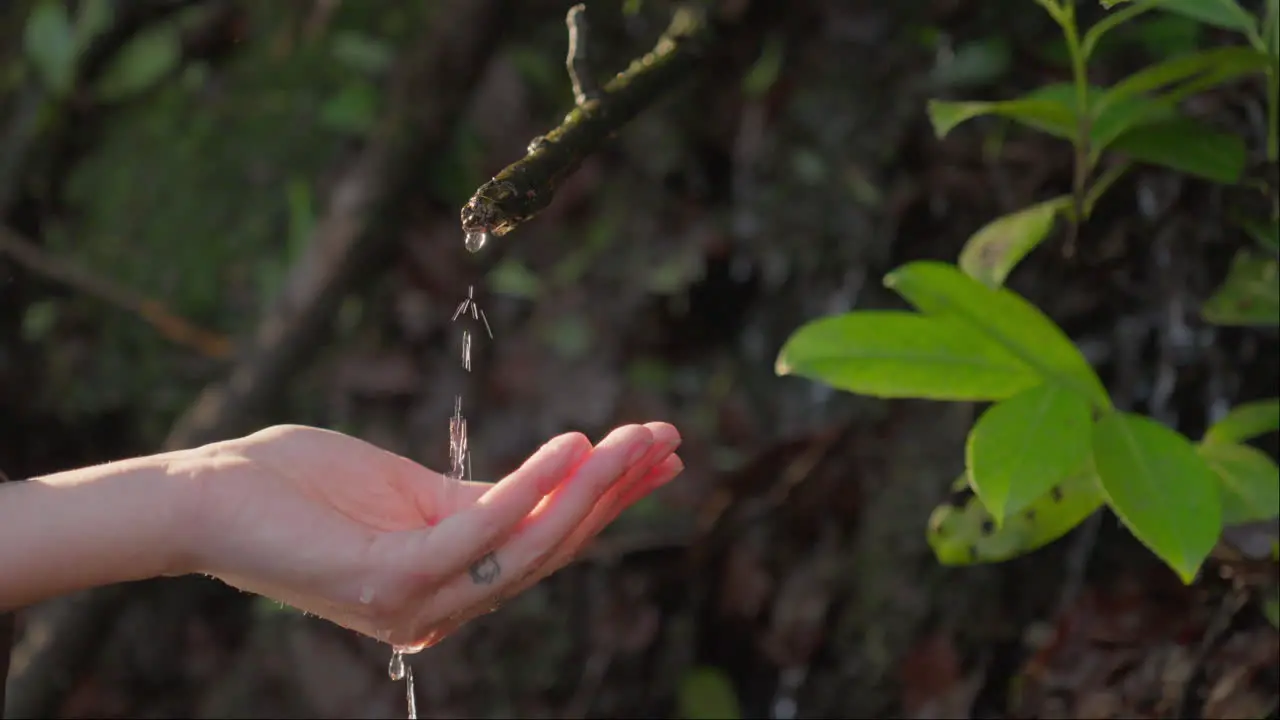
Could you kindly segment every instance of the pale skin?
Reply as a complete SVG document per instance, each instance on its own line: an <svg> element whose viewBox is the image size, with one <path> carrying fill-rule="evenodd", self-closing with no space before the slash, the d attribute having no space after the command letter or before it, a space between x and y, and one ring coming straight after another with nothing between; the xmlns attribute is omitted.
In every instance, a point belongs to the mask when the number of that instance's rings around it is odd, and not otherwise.
<svg viewBox="0 0 1280 720"><path fill-rule="evenodd" d="M595 445L578 432L554 437L498 483L467 482L450 493L441 474L342 433L299 426L277 426L240 438L199 448L125 460L0 486L0 613L72 591L165 575L206 574L246 591L269 597L392 645L416 648L435 644L469 620L486 613L567 564L624 509L681 473L678 431L664 422L619 427Z"/></svg>

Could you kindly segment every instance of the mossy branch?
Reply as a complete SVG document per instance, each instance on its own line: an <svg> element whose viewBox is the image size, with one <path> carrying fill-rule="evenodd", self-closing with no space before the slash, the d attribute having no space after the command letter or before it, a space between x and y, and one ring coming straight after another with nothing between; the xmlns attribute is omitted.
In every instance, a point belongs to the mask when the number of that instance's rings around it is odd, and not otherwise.
<svg viewBox="0 0 1280 720"><path fill-rule="evenodd" d="M461 210L461 225L468 237L502 236L529 220L549 205L562 182L619 129L686 77L706 54L718 32L717 25L694 8L680 8L652 51L634 61L595 93L582 93L581 48L575 47L568 60L580 102L554 130L531 141L527 154L480 187ZM575 28L574 46L582 43L583 25ZM571 10L569 25L574 28L575 21Z"/></svg>

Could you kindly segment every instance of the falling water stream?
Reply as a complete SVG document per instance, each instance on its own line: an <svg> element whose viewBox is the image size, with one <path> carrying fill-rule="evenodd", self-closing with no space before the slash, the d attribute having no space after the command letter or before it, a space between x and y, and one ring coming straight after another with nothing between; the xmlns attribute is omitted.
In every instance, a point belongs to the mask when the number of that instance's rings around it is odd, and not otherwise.
<svg viewBox="0 0 1280 720"><path fill-rule="evenodd" d="M449 423L450 468L443 476L444 484L442 495L442 515L448 515L455 511L458 492L461 482L471 478L470 450L468 443L466 420L462 412L462 396L460 392L455 398L454 411ZM416 696L412 667L405 661L405 655L417 653L423 647L394 646L387 672L393 681L405 680L408 718L413 720L417 719ZM469 315L473 321L481 321L490 340L493 336L487 317L474 298L474 286L469 286L467 296L462 300L452 317L454 322ZM471 372L472 333L468 330L462 330L461 361L464 370ZM465 245L470 252L478 252L488 240L488 233L468 233Z"/></svg>

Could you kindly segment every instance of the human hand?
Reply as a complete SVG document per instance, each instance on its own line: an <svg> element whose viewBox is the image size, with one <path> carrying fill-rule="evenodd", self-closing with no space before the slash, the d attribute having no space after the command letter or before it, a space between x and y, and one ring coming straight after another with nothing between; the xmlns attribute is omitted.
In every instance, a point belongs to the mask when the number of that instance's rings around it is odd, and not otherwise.
<svg viewBox="0 0 1280 720"><path fill-rule="evenodd" d="M585 436L574 432L554 438L497 484L466 482L449 495L442 475L360 440L335 432L300 426L278 426L238 439L196 449L198 519L188 566L245 590L267 596L396 646L418 648L435 644L468 620L485 613L565 565L626 507L677 476L684 466L674 451L681 439L675 428L663 422L619 427L593 448Z"/></svg>

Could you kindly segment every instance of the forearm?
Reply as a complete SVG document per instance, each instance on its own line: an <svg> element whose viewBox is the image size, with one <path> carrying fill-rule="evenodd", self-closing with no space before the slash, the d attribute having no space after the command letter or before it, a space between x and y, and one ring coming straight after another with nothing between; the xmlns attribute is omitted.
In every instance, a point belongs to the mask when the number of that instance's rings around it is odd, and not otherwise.
<svg viewBox="0 0 1280 720"><path fill-rule="evenodd" d="M195 463L183 453L170 453L85 468L0 486L0 613L65 593L103 585L183 572L182 564L188 550L189 520Z"/></svg>

